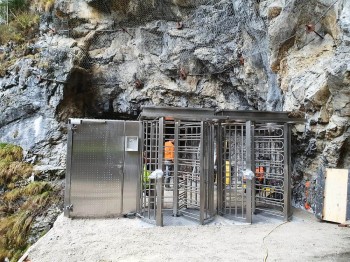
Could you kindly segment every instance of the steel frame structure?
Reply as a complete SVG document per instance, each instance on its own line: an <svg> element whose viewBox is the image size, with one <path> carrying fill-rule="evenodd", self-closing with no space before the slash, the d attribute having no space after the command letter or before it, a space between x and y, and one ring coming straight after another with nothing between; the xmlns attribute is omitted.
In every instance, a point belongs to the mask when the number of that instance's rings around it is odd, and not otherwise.
<svg viewBox="0 0 350 262"><path fill-rule="evenodd" d="M183 215L197 220L202 224L213 217L214 213L235 219L252 223L255 214L261 211L282 217L287 221L292 214L291 208L290 153L290 124L305 121L301 119L290 119L287 112L234 111L228 110L215 111L211 109L199 109L160 107L144 107L139 119L146 122L152 119L167 128L167 123L171 122L173 130L171 137L175 142L176 157L172 173L173 179L171 186L173 193L168 202L164 195L164 203L172 202L171 206L164 204L173 210L173 216ZM164 160L158 157L159 168L164 170ZM254 176L250 178L243 175L249 170L253 172ZM158 156L162 156L164 148L160 146ZM198 154L195 148L200 148L202 154ZM213 202L214 196L216 191L216 203ZM164 140L160 140L159 145L163 144ZM213 166L218 166L215 173ZM203 128L206 124L210 128Z"/></svg>
<svg viewBox="0 0 350 262"><path fill-rule="evenodd" d="M140 216L149 220L156 220L156 209L160 208L164 211L170 211L174 217L181 215L196 220L202 225L215 216L214 195L213 156L210 152L213 152L214 140L214 126L206 121L180 120L173 117L168 118L161 117L151 120L143 119L143 170L141 182L141 195ZM167 175L163 181L163 201L158 208L154 206L154 190L150 181L144 178L156 169L155 168L163 170L170 174L169 181L166 181ZM164 142L167 140L174 140L175 156L172 164L164 158Z"/></svg>
<svg viewBox="0 0 350 262"><path fill-rule="evenodd" d="M183 216L204 224L212 220L216 214L250 223L254 222L254 214L264 212L282 217L287 221L291 215L290 148L290 125L296 122L303 122L303 119L292 119L284 112L231 111L227 110L216 112L212 109L199 109L160 107L144 107L138 121L78 119L70 119L68 126L68 143L65 203L65 215L72 217L94 217L117 216L132 212L137 213L146 220L157 225L163 225L163 214L165 223L170 215L174 220L178 216ZM164 157L165 141L174 140L174 158L170 161ZM164 175L156 179L150 178L150 174L157 169Z"/></svg>
<svg viewBox="0 0 350 262"><path fill-rule="evenodd" d="M221 123L218 129L219 133L218 134L217 148L218 156L217 162L218 168L218 213L222 215L232 216L238 219L246 219L246 197L247 181L244 179L243 172L246 168L246 127L244 123Z"/></svg>

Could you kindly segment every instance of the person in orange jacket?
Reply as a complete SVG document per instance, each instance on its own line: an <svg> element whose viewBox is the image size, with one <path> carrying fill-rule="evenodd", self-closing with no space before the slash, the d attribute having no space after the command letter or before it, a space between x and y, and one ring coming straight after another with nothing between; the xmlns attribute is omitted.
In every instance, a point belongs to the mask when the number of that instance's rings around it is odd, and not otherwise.
<svg viewBox="0 0 350 262"><path fill-rule="evenodd" d="M169 139L171 140L167 140L164 145L164 151L165 169L166 167L165 174L165 185L168 189L170 186L170 177L171 179L170 171L172 171L173 167L174 158L175 148L174 143L174 139Z"/></svg>

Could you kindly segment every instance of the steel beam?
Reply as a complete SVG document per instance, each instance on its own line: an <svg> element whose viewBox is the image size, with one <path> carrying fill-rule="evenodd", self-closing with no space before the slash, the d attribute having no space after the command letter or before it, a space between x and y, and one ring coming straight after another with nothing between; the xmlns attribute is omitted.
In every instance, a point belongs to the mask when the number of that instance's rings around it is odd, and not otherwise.
<svg viewBox="0 0 350 262"><path fill-rule="evenodd" d="M186 120L186 119L197 120L210 119L214 118L214 109L193 108L173 107L164 107L157 106L153 107L142 107L142 111L140 115L140 119L152 119L162 117L166 117L166 118Z"/></svg>
<svg viewBox="0 0 350 262"><path fill-rule="evenodd" d="M163 179L164 179L163 175L161 176L156 178L156 193L157 191L156 200L156 206L155 204L156 210L156 226L163 226L163 199L164 201L163 194L164 194L163 189L164 191L163 184Z"/></svg>
<svg viewBox="0 0 350 262"><path fill-rule="evenodd" d="M204 142L204 123L202 120L201 125L200 145L200 192L200 224L203 225L204 223L205 204L206 199L205 194L205 187L206 185L204 161L205 161L204 153L205 147Z"/></svg>
<svg viewBox="0 0 350 262"><path fill-rule="evenodd" d="M255 170L255 165L254 160L255 156L254 151L254 129L253 122L251 121L247 121L246 124L246 169L250 169L253 173ZM254 176L252 180L248 179L246 181L246 220L248 223L252 223L252 213L254 212L255 204L255 194L254 190L255 186L255 178Z"/></svg>
<svg viewBox="0 0 350 262"><path fill-rule="evenodd" d="M67 149L68 148L67 152L66 165L65 189L64 212L64 215L68 217L69 217L71 209L71 202L70 198L71 192L71 174L72 160L73 138L74 126L76 126L72 124L68 124Z"/></svg>
<svg viewBox="0 0 350 262"><path fill-rule="evenodd" d="M216 127L216 136L217 134L216 141L216 156L217 176L216 180L217 184L217 210L218 214L223 214L223 204L224 200L223 187L225 176L226 175L223 171L222 166L223 168L223 157L222 159L223 153L223 130L221 124L219 123Z"/></svg>
<svg viewBox="0 0 350 262"><path fill-rule="evenodd" d="M175 145L175 150L174 154L175 154L174 162L174 166L173 185L173 216L178 216L179 202L179 197L178 178L178 160L179 154L178 150L179 142L179 123L177 120L175 123L175 132L174 136L175 142L174 147Z"/></svg>
<svg viewBox="0 0 350 262"><path fill-rule="evenodd" d="M209 140L208 142L210 146L208 152L209 156L208 169L208 176L209 174L208 181L208 185L209 201L208 199L209 205L209 215L210 217L215 216L216 212L214 214L214 179L215 175L214 170L214 142L215 136L214 138L215 130L213 124L209 124L210 133Z"/></svg>
<svg viewBox="0 0 350 262"><path fill-rule="evenodd" d="M291 160L291 156L290 137L291 139L290 127L288 123L284 124L284 205L283 210L284 220L287 221L292 214L291 205L291 170L290 166Z"/></svg>
<svg viewBox="0 0 350 262"><path fill-rule="evenodd" d="M164 140L164 119L163 117L159 119L159 133L158 150L158 169L163 170L163 164Z"/></svg>

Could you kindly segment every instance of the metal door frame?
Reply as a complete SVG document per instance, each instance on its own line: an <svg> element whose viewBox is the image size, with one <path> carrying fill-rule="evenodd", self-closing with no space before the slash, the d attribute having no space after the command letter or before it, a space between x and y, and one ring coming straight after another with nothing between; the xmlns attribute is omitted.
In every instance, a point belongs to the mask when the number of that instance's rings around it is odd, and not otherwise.
<svg viewBox="0 0 350 262"><path fill-rule="evenodd" d="M218 212L219 215L227 216L233 219L242 220L246 221L248 223L252 223L252 207L253 203L252 194L253 185L254 181L245 176L245 170L253 170L254 162L251 153L253 134L253 126L251 121L246 122L235 122L219 123L217 129L217 162L218 170L217 174L218 178L217 196ZM231 170L233 166L235 170ZM227 173L230 176L227 178ZM238 204L238 199L240 200Z"/></svg>
<svg viewBox="0 0 350 262"><path fill-rule="evenodd" d="M173 189L172 202L172 206L170 209L175 217L181 215L187 216L196 220L202 225L215 216L214 205L214 170L213 165L214 161L212 152L214 147L214 124L203 121L196 121L173 119L169 121L174 124L175 152L172 189ZM198 216L186 211L179 203L182 198L180 197L187 193L183 191L183 184L180 185L184 180L178 175L182 172L179 166L185 164L180 162L180 155L186 154L186 148L181 148L180 143L181 131L185 125L192 125L191 128L197 128L197 137L200 147L198 153L200 158L199 161L198 170L200 173L198 188L194 189L199 191L198 208L199 213ZM143 120L143 150L142 155L150 156L155 153L155 156L150 159L151 166L146 168L148 172L153 172L152 168L156 167L164 171L164 156L163 156L165 136L169 136L164 129L168 120L163 117L151 120ZM143 180L144 173L142 173L140 178L142 186L140 192L140 215L154 224L156 217L156 209L160 208L165 212L164 206L160 207L154 206L151 198L147 196L145 191L146 185ZM149 134L147 128L154 125L151 129L152 134ZM158 152L147 152L147 149L154 149ZM194 152L189 149L190 154ZM153 215L151 215L151 208L153 211ZM166 201L163 201L162 204L163 206ZM162 194L164 200L164 191Z"/></svg>
<svg viewBox="0 0 350 262"><path fill-rule="evenodd" d="M70 119L68 123L67 150L67 160L66 183L64 211L65 216L72 217L94 217L119 216L131 212L136 212L138 208L139 181L138 183L140 162L140 129L134 127L139 127L141 123L136 121L110 120L80 119ZM93 206L74 215L74 208L81 207L73 198L74 190L73 185L79 187L78 181L81 180L80 186L85 185L95 187L96 180L98 176L88 172L89 178L85 178L83 169L79 168L79 162L74 168L73 163L75 157L81 157L82 153L74 153L75 141L74 143L75 131L80 127L86 129L88 125L98 129L98 125L106 125L100 130L106 133L105 144L100 147L105 153L103 160L108 162L107 166L92 158L95 153L97 157L101 156L100 152L90 152L88 158L92 157L91 163L102 164L107 173L100 173L102 180L96 182L111 184L110 188L104 188L98 189L102 192L113 197L109 199L105 199L104 203L112 207L116 202L120 203L114 208L105 208L106 211L94 212ZM137 137L137 149L127 152L125 140L129 137L133 138ZM86 132L82 131L81 137L88 141ZM98 197L92 194L94 201L98 201ZM98 168L94 171L98 173L102 170ZM113 184L117 184L117 188L112 188ZM116 140L114 144L110 139ZM73 179L78 179L74 183ZM116 125L120 128L115 129ZM94 141L93 137L89 140ZM96 137L98 132L96 131ZM82 191L76 191L81 193Z"/></svg>
<svg viewBox="0 0 350 262"><path fill-rule="evenodd" d="M246 146L245 165L243 168L247 171L252 171L254 175L254 179L246 179L246 187L245 198L246 196L245 207L246 213L239 217L237 216L237 212L233 215L233 219L240 219L244 218L247 223L252 223L253 219L253 215L257 210L264 211L270 214L282 217L286 221L292 216L291 201L291 191L290 160L291 156L290 145L291 132L289 123L259 123L249 120L249 121L238 123L237 122L219 123L217 129L218 161L218 214L226 216L231 213L226 210L227 206L226 202L228 197L225 195L226 179L226 166L224 154L225 154L223 144L227 139L224 126L227 125L240 126L242 129L245 125L245 148ZM272 149L262 148L268 153L281 154L279 158L282 166L279 173L274 175L281 181L279 184L281 188L279 192L283 197L282 202L277 197L270 194L270 200L265 210L256 205L262 203L261 199L266 199L266 197L262 196L258 188L263 186L265 190L276 191L275 186L267 184L261 185L257 177L261 174L256 168L256 164L261 165L261 160L258 158L259 150L256 143L260 143L258 139L265 140L264 135L256 136L259 130L255 126L262 127L266 126L270 128L277 127L282 130L281 136L276 138L270 137L271 143L282 143L283 148L279 148L277 153ZM264 170L264 176L268 179L272 176L269 170ZM274 206L278 206L278 200L280 203L281 210L277 211L273 210ZM228 201L237 200L230 195ZM237 142L235 137L232 142ZM238 208L235 204L232 208ZM232 206L229 206L229 210L231 211ZM234 188L235 192L237 192L237 188ZM272 166L274 162L270 161Z"/></svg>
<svg viewBox="0 0 350 262"><path fill-rule="evenodd" d="M286 221L288 220L291 215L291 210L290 161L291 156L290 147L290 128L288 123L257 123L255 128L254 137L254 160L258 169L260 174L264 174L259 178L255 179L256 184L253 188L254 201L253 202L253 212L259 210L269 214L281 217ZM259 202L260 206L256 206Z"/></svg>

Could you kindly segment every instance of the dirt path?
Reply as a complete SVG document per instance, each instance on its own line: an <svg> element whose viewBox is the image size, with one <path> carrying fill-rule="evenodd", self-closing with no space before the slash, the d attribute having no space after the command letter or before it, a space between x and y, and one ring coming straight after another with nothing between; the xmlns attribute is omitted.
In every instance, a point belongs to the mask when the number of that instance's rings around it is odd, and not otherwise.
<svg viewBox="0 0 350 262"><path fill-rule="evenodd" d="M51 230L28 251L28 257L32 262L95 261L105 262L110 261L263 261L268 251L267 261L350 261L350 228L342 228L335 224L318 222L311 214L295 209L293 221L283 224L278 219L250 225L233 225L230 221L220 218L210 225L202 226L170 226L161 228L148 225L139 219L129 219L125 218L98 220L73 220L60 216Z"/></svg>

